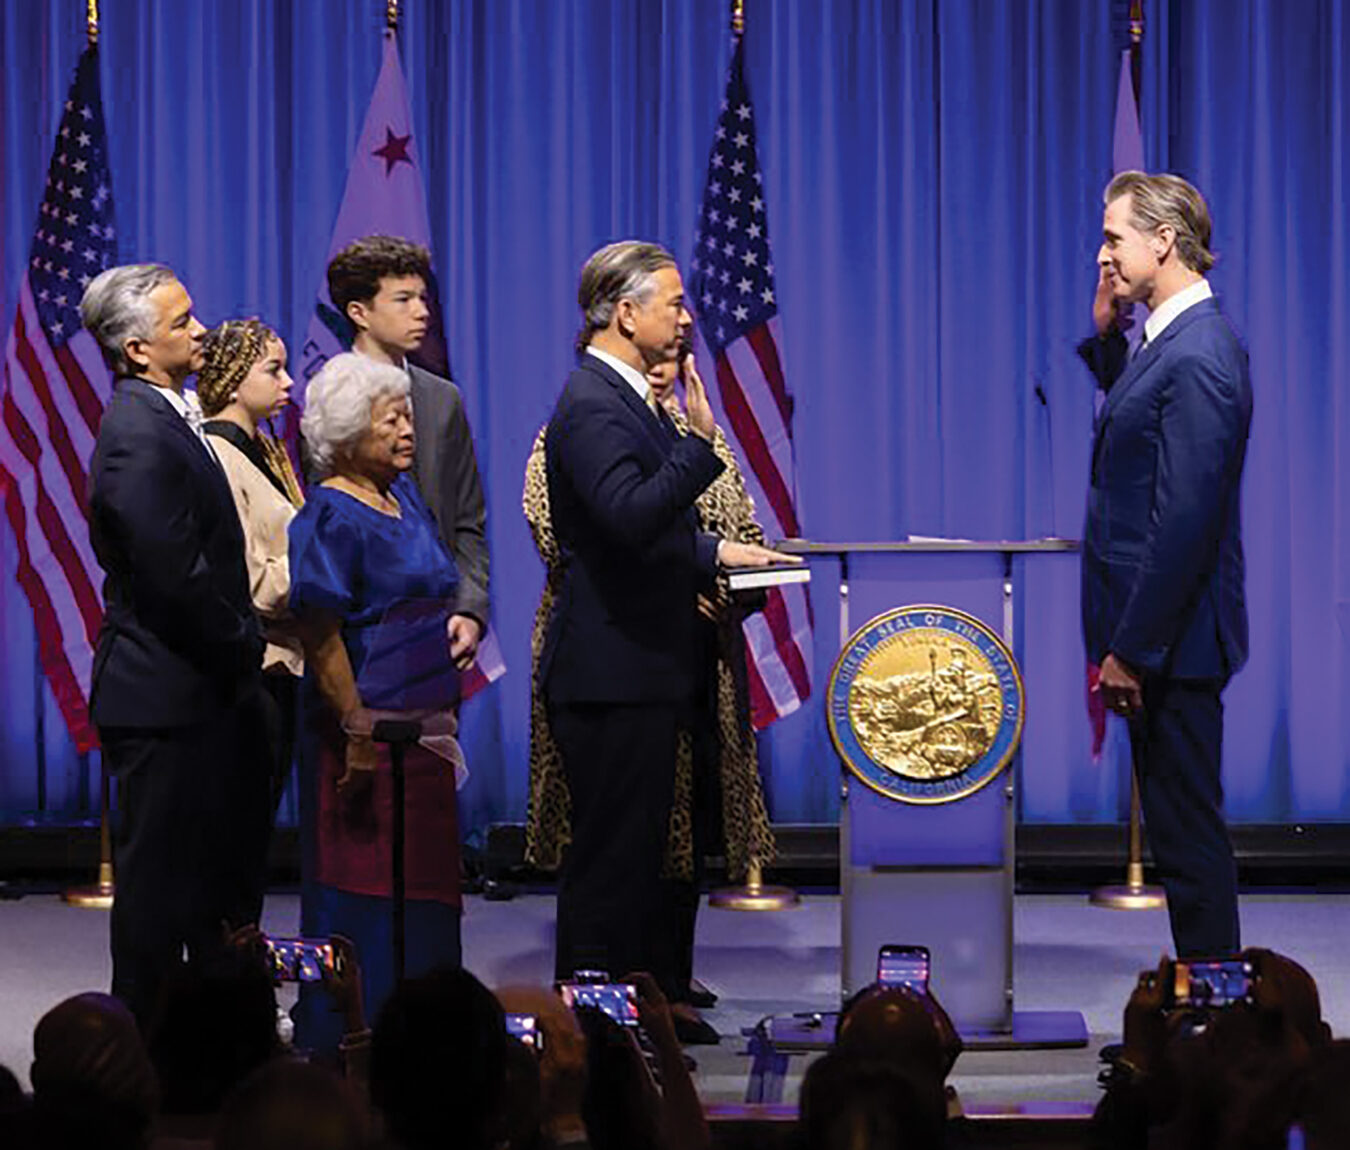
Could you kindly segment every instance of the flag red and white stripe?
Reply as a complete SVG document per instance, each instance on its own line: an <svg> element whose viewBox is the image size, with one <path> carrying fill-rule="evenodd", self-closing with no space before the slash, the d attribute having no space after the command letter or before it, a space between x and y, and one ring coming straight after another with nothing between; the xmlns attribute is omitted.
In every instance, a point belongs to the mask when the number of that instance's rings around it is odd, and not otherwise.
<svg viewBox="0 0 1350 1150"><path fill-rule="evenodd" d="M78 750L96 748L98 738L88 713L94 647L102 618L101 572L90 545L87 516L88 469L102 413L111 393L112 379L94 340L81 326L78 307L85 285L117 259L111 190L95 48L83 53L64 108L13 323L6 341L0 385L0 473L6 517L18 549L17 579L33 610L42 668Z"/></svg>
<svg viewBox="0 0 1350 1150"><path fill-rule="evenodd" d="M760 521L770 538L800 537L792 424L793 406L780 357L781 338L753 113L743 71L743 47L737 38L713 144L690 271L691 304L713 361L714 391L726 431L735 448ZM745 620L752 721L758 730L799 708L811 690L812 617L806 585L769 589L765 610Z"/></svg>

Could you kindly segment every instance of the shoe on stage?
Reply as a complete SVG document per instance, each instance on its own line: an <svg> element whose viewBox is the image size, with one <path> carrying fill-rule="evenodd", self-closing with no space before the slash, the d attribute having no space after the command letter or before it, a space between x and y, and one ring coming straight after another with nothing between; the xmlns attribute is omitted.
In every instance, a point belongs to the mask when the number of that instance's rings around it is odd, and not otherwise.
<svg viewBox="0 0 1350 1150"><path fill-rule="evenodd" d="M699 980L693 977L689 981L689 1004L700 1009L712 1009L718 1001L718 995Z"/></svg>
<svg viewBox="0 0 1350 1150"><path fill-rule="evenodd" d="M690 1007L681 1008L677 1006L671 1010L676 1037L682 1045L716 1045L720 1043L720 1035L707 1021L703 1019Z"/></svg>

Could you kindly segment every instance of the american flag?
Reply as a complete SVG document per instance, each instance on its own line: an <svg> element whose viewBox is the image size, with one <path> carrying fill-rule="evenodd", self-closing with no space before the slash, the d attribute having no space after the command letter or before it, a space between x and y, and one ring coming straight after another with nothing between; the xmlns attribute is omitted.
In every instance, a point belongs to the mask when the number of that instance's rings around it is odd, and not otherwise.
<svg viewBox="0 0 1350 1150"><path fill-rule="evenodd" d="M6 514L18 548L17 578L34 612L42 668L80 752L98 746L88 709L93 649L102 616L98 569L89 539L87 519L87 467L113 380L92 337L82 328L78 307L84 289L93 277L117 260L106 134L100 96L96 50L84 51L65 103L12 328L6 341L0 397L0 477Z"/></svg>
<svg viewBox="0 0 1350 1150"><path fill-rule="evenodd" d="M746 464L745 479L768 535L788 538L800 536L792 429L793 400L786 386L780 355L779 322L752 106L744 77L742 41L737 37L712 149L690 271L692 305L704 340L714 359L718 402L739 458ZM757 730L796 710L809 695L812 619L805 585L769 589L766 609L745 621L752 719Z"/></svg>

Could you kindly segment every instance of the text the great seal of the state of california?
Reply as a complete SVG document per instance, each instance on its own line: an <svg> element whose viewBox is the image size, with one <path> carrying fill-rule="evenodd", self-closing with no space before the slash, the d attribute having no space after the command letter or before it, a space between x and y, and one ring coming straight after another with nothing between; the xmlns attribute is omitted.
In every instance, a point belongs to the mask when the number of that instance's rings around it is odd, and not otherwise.
<svg viewBox="0 0 1350 1150"><path fill-rule="evenodd" d="M827 697L828 723L832 739L847 769L870 787L901 802L929 804L957 801L992 781L1011 760L1019 742L1024 716L1024 687L1013 656L998 636L979 619L951 608L936 606L901 607L872 619L852 636L835 662Z"/></svg>

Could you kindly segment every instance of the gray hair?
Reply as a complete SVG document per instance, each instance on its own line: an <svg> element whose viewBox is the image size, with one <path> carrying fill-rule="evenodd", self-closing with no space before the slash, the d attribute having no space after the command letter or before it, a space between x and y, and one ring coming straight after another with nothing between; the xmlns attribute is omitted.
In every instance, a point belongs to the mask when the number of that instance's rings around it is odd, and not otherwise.
<svg viewBox="0 0 1350 1150"><path fill-rule="evenodd" d="M654 290L654 276L661 268L678 265L670 252L659 244L644 241L626 240L609 244L592 254L583 266L578 291L578 302L583 314L584 327L578 335L576 347L579 354L587 347L595 333L609 327L619 300L628 298L645 305Z"/></svg>
<svg viewBox="0 0 1350 1150"><path fill-rule="evenodd" d="M320 478L332 475L336 456L370 430L372 409L377 400L384 397L403 398L410 394L410 380L406 371L356 353L341 353L330 358L310 381L305 392L301 431L315 474Z"/></svg>
<svg viewBox="0 0 1350 1150"><path fill-rule="evenodd" d="M175 273L165 265L151 263L116 266L105 270L90 282L84 292L80 306L82 322L99 344L111 369L120 375L136 369L127 356L124 346L128 339L136 338L148 341L153 339L157 312L148 297L153 290L177 279Z"/></svg>
<svg viewBox="0 0 1350 1150"><path fill-rule="evenodd" d="M1175 229L1177 256L1187 268L1203 274L1213 266L1216 258L1210 248L1212 225L1210 215L1204 199L1196 188L1181 177L1170 174L1148 174L1137 171L1126 171L1115 176L1104 193L1104 203L1108 204L1125 195L1131 195L1131 224L1141 232L1152 234L1165 224Z"/></svg>

